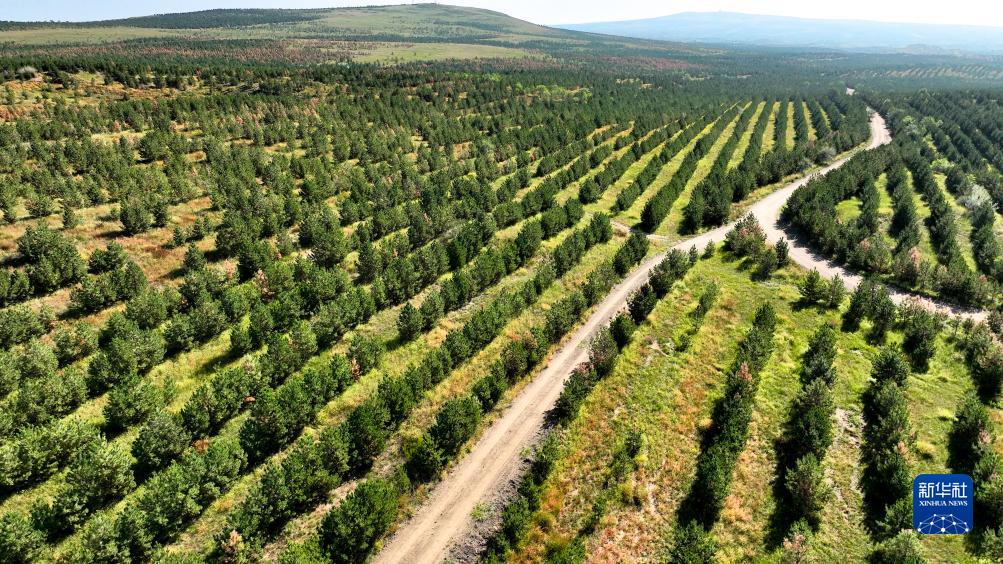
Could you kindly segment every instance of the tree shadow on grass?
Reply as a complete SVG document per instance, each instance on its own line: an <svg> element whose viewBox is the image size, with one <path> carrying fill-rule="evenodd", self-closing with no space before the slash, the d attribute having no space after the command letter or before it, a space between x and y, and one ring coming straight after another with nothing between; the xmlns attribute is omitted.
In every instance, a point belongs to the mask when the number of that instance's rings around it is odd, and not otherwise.
<svg viewBox="0 0 1003 564"><path fill-rule="evenodd" d="M792 467L795 461L789 439L782 435L774 441L774 448L776 463L774 474L775 478L772 483L772 492L775 503L774 509L770 516L767 527L765 539L766 547L771 550L779 548L783 543L795 521L795 516L790 510L791 504L785 484L788 469Z"/></svg>

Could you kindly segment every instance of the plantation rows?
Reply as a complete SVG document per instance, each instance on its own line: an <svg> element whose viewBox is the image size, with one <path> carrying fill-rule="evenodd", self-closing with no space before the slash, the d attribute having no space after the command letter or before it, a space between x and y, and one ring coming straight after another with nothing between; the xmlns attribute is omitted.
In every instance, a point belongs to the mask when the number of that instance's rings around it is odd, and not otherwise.
<svg viewBox="0 0 1003 564"><path fill-rule="evenodd" d="M219 535L216 550L226 551L232 530L252 551L290 519L318 502L343 479L358 477L381 448L372 436L352 438L356 432L380 435L372 425L385 425L384 437L405 419L409 410L379 398L378 408L363 402L343 422L299 443L297 437L327 403L380 364L384 348L404 343L434 328L441 317L460 308L536 256L540 243L579 223L585 206L596 202L637 160L664 145L625 191L641 193L668 160L706 126L674 122L653 128L636 121L632 131L606 127L597 135L578 128L581 139L535 163L522 157L546 144L540 137L527 138L512 170L502 175L479 161L420 176L413 167L402 168L401 181L421 187L421 202L374 191L367 181L379 182L379 162L365 167L366 176L350 173L346 198L312 171L295 174L300 165L237 146L206 154L204 164L214 176L223 219L215 226L217 256L233 257L237 273L231 278L209 264L204 252L190 244L183 261L184 278L179 288L149 288L134 263L115 244L91 254L88 267L92 275L73 294L75 303L89 303L92 312L126 299L124 313L114 313L99 332L80 324L59 332L55 353L33 340L12 358L11 390L41 381L49 392L42 405L25 404L27 394L13 393L20 419L8 423L8 434L20 432L5 445L8 496L60 472L48 495L32 502L30 524L40 540L56 541L81 529L74 543L129 545L135 559L148 559L152 547L172 540L220 494L194 491L181 506L162 497L191 482L223 493L250 468L292 445L279 463L269 465ZM143 377L166 358L195 351L229 329L228 367L179 398L172 385ZM448 445L431 430L405 464L414 483L430 480L466 439ZM398 305L397 341L355 335L341 354L317 356L380 310ZM571 234L552 254L555 275L564 274L597 240L597 215L588 230ZM680 192L699 161L740 107L734 106L686 157L669 184ZM110 390L99 428L61 417ZM638 235L613 259L613 270L622 276L645 252ZM500 382L483 381L473 388L481 409L489 409L506 387ZM417 397L438 379L426 384L381 384L375 398L388 393ZM325 460L312 485L293 487L310 460ZM728 160L756 105L746 105L741 123L718 162ZM70 244L58 231L31 227L22 242L28 252L39 234ZM464 338L480 344L494 332L477 324ZM90 487L94 467L114 468L101 487ZM568 303L570 320L605 293L600 291L582 303ZM116 519L99 510L123 497L128 501ZM558 207L554 198L578 180L577 195ZM494 242L496 229L523 223L517 234ZM141 529L149 542L122 537L124 529ZM512 316L526 306L506 306L492 315ZM43 322L39 329L11 341L24 342L47 331ZM288 228L298 226L298 244L288 242ZM631 205L618 193L612 211ZM121 440L103 441L100 433L123 434ZM548 329L553 340L571 327ZM304 210L289 219L290 201ZM460 363L468 344L451 353ZM143 484L142 496L130 494L136 483ZM421 292L421 304L406 303ZM252 186L250 199L240 186Z"/></svg>
<svg viewBox="0 0 1003 564"><path fill-rule="evenodd" d="M439 464L438 460L451 456L458 445L444 442L446 439L436 438L437 434L433 428L431 438L424 439L415 449L406 465L412 480L424 481L438 473ZM384 404L393 410L393 406L399 406L401 401L408 403L415 401L402 399L399 394L415 384L409 384L408 371L404 374L392 380L385 380L380 385L374 405L364 404L359 409L364 409L368 406L377 410L384 409ZM547 317L545 335L559 335L570 328L570 322L582 306L580 301L576 299L566 299L553 306ZM498 398L500 393L505 389L504 378L496 370L492 370L493 376L476 382L473 387L473 392L484 409L489 409ZM592 243L592 236L586 234L583 240L578 234L574 234L554 250L554 264L565 264L564 269L574 262L560 261L558 257L567 256L566 252L574 253L569 256L575 262ZM643 255L643 251L633 251L634 245L628 244L623 251L617 253L616 259L613 263L614 267L618 267L621 274ZM599 299L605 291L590 290L593 284L599 284L608 289L608 283L602 281L607 279L608 275L588 277L590 281L585 290L587 299L593 301ZM258 510L255 504L261 500L261 495L267 495L260 490L254 489L246 502L254 515L271 515L275 512L266 506L267 511ZM254 527L252 521L252 525L237 525L238 530L248 526L247 535L267 534L270 530L259 531ZM343 516L339 513L338 519L352 519L353 512L357 512L354 505L350 504L344 510L349 516ZM396 427L406 414L406 409L404 414L391 417L391 428ZM291 469L284 464L280 467L273 467L280 476L284 472L295 471L296 466ZM592 226L581 234L594 233L600 224L596 223L598 216L592 222ZM483 327L478 327L480 334L485 334L489 340L493 332ZM546 340L541 340L540 335L534 331L533 335L536 342L545 347ZM467 402L465 413L472 417L470 409L471 403ZM261 487L268 493L269 484L263 481ZM319 488L313 495L322 495L327 492ZM345 425L353 424L352 415L349 415ZM603 230L609 237L609 225L607 220L606 226ZM518 341L505 350L510 351L512 346L524 346ZM355 531L352 536L365 536L361 533ZM347 552L345 558L352 558L353 553ZM242 523L241 518L238 512L237 523ZM514 378L518 374L509 374L508 378ZM446 346L450 343L450 337L447 336ZM462 435L459 440L461 445L464 440ZM338 550L349 550L347 546ZM410 393L419 393L416 389ZM283 523L280 518L277 524ZM393 393L393 397L385 396ZM444 405L443 410L449 410ZM356 410L352 414L360 413ZM639 242L644 238L638 238ZM558 272L563 273L563 269Z"/></svg>
<svg viewBox="0 0 1003 564"><path fill-rule="evenodd" d="M903 287L965 304L982 306L998 303L1000 250L995 226L996 214L991 197L961 165L952 165L943 177L940 157L923 139L921 134L892 113L896 139L891 145L856 155L843 167L820 179L813 180L794 193L781 217L825 254L866 273L873 274ZM852 198L859 202L859 212L850 221L838 218L837 205ZM891 207L890 214L883 211L879 183L883 183ZM963 224L969 224L970 235L963 234ZM920 206L926 209L926 218L920 217ZM922 246L928 239L930 247L925 253Z"/></svg>
<svg viewBox="0 0 1003 564"><path fill-rule="evenodd" d="M179 287L150 287L125 248L114 243L91 253L85 268L90 274L73 294L77 309L97 312L121 300L127 303L95 331L80 323L40 340L52 322L27 315L32 330L11 332L10 344L24 342L7 356L9 405L16 405L2 451L6 493L22 507L32 498L30 518L18 511L5 513L5 544L26 555L78 531L70 541L92 559L146 560L155 546L169 542L249 469L292 444L280 461L267 465L258 487L233 513L233 526L221 534L220 551L233 529L252 546L274 534L282 524L320 500L343 479L358 476L381 449L377 440L397 427L423 392L485 345L500 328L596 245L612 236L608 218L596 214L580 229L584 204L595 202L636 160L672 138L686 123L644 125L639 117L630 130L571 128L580 139L534 163L548 143L539 135L522 138L514 152L444 165L441 159L424 176L406 162L393 177L380 176L391 167L360 162L340 184L322 180L335 156L315 156L312 164L236 144L208 149L199 165L213 185L215 249L208 253L191 244L184 257ZM329 401L380 364L385 347L398 347L435 327L443 315L456 311L537 256L542 242L569 232L523 292L504 294L469 317L465 329L451 332L442 347L417 364L413 376L384 380L373 400L353 409L343 423L296 441L302 431ZM596 287L553 308L533 355L539 355L645 253L638 235L589 281ZM162 360L199 354L221 334L229 339L224 365L200 385L177 393L170 381L152 377ZM67 236L52 228L30 227L18 245L30 264L60 245L82 262ZM366 325L376 312L420 295L420 303L407 303L397 314L397 339L358 332L342 345L342 336ZM424 477L455 453L456 445L431 430L422 462L411 456L407 467L426 466ZM519 372L475 385L479 409L487 410ZM99 427L65 415L104 393L107 397ZM310 485L295 487L313 460L322 462ZM576 195L558 206L555 197L576 183ZM54 477L41 496L23 489ZM518 224L518 231L499 239L496 230ZM214 266L209 260L232 264L233 275ZM495 163L516 162L502 174ZM457 403L460 413L470 415L469 403ZM113 513L102 508L125 499ZM335 345L345 353L320 354ZM174 243L191 238L183 232Z"/></svg>
<svg viewBox="0 0 1003 564"><path fill-rule="evenodd" d="M969 473L975 479L978 531L970 545L933 545L957 555L1002 556L999 458L993 421L1003 385L1003 317L993 311L986 324L951 322L908 302L896 306L884 283L974 306L998 306L1001 265L996 210L1003 201L1000 107L990 92L850 93L759 59L755 72L710 58L684 72L596 72L587 60L453 61L448 64L273 66L115 55L97 57L75 46L43 58L9 47L0 58L6 96L0 100L0 458L0 561L142 562L180 559L217 562L360 562L372 558L576 328L666 240L728 223L748 202L867 141L870 106L887 118L896 139L799 188L782 214L787 226L823 254L870 276L849 293L842 279L799 270L784 239L771 245L753 215L741 219L719 248L671 250L590 343L588 360L569 374L544 439L479 557L486 561L743 560L765 551L802 562L847 540L846 555L907 562L931 545L909 533L910 477L929 468ZM971 64L963 72L984 75L992 68ZM945 391L926 399L932 381Z"/></svg>
<svg viewBox="0 0 1003 564"><path fill-rule="evenodd" d="M809 332L805 347L792 349L799 360L793 372L772 358L791 345L775 342L774 333L790 336L794 322L777 315L774 297L757 308L726 369L721 393L709 408L709 424L693 434L698 449L688 495L682 500L671 496L679 514L651 551L667 541L668 551L642 554L675 562L707 562L721 556L724 544L734 551L734 508L742 498L772 491L772 501L762 524L768 550L776 550L784 558L804 557L821 540L846 539L846 490L836 473L832 449L852 448L851 464L860 466L861 512L852 514L868 537L865 555L871 561L920 561L939 545L928 545L912 532L912 477L934 465L945 471L970 473L976 481L976 541L966 547L973 554L993 558L999 555L999 530L1003 509L996 496L999 458L992 421L1003 382L1001 334L1003 318L995 312L986 324L948 320L909 302L896 307L884 286L867 280L847 297L841 280L824 281L816 272L795 275L799 307L815 308L828 318ZM627 516L636 514L651 529L649 499L637 500L637 485L670 478L675 467L666 470L650 465L652 429L643 432L626 419L598 436L607 443L598 462L575 450L589 447L579 443L598 422L604 402L593 395L622 393L624 372L639 369L633 364L616 369L618 352L630 346L633 354L652 345L651 329L639 325L643 345L630 345L636 322L644 319L657 298L644 300L642 289L592 346L589 364L573 373L554 411L558 422L572 422L585 403L590 421L553 431L539 448L513 500L502 511L500 529L489 541L481 560L492 562L542 555L565 562L585 562L587 555L626 554L604 540L631 526ZM944 366L933 367L934 356L950 357L961 352L971 385L961 387L955 413L945 426L946 460L924 460L910 416L924 398L908 393L928 373L944 374ZM735 467L740 459L750 463L747 441L771 436L761 421L775 397L764 398L759 376L768 365L776 378L796 380L780 411L783 421L775 443L773 475L752 473ZM765 239L757 225L747 220L730 234L723 253L725 269L736 259L755 260ZM859 377L837 371L837 358L850 353L845 343L861 330L871 350L862 361L871 374ZM675 327L698 326L716 301L718 280L712 280L696 299L689 321L677 321ZM860 443L846 435L843 396L849 392L860 404ZM686 328L678 334L681 345L667 354L688 354L693 336L712 343L717 337ZM572 493L562 486L577 473L572 461L588 458L590 478L579 478ZM684 254L673 251L663 265L688 263ZM733 482L737 481L754 492L736 491ZM605 378L617 378L610 388L602 388ZM845 547L825 546L839 554ZM634 532L648 539L646 529ZM687 267L668 269L683 274Z"/></svg>
<svg viewBox="0 0 1003 564"><path fill-rule="evenodd" d="M655 232L697 171L697 164L711 149L729 124L735 119L734 131L724 142L707 172L702 175L684 206L680 232L684 234L695 232L701 228L721 225L730 219L732 203L739 203L758 188L778 182L788 175L805 170L814 164L825 163L836 155L862 143L869 135L865 108L861 102L845 95L831 93L820 98L784 100L777 103L767 99L754 124L752 119L760 105L755 102L741 107L735 106L714 124L709 133L698 140L693 150L680 165L681 174L677 174L645 205L638 227L648 232ZM747 146L736 166L730 167L742 136L750 127L752 132ZM771 117L774 121L770 151L764 151L762 146ZM789 127L794 130L794 147L788 147L787 141ZM810 135L809 122L813 123L814 138ZM787 120L789 107L793 120ZM809 113L805 106L813 108Z"/></svg>
<svg viewBox="0 0 1003 564"><path fill-rule="evenodd" d="M693 195L684 209L683 232L694 232L701 228L721 225L729 220L731 203L740 202L758 187L778 182L790 174L804 170L807 165L824 163L841 153L866 141L869 134L865 112L862 104L846 97L832 93L827 97L794 100L793 112L794 146L791 150L786 145L787 128L791 126L786 119L786 103L780 103L771 152L761 154L762 141L770 115L764 109L753 128L753 133L746 151L735 168L728 167L738 143L738 137L733 136L724 147L708 174L694 190ZM754 106L749 106L742 115L736 131L743 131L752 117ZM810 120L815 136L810 138L805 108L806 102L811 109ZM766 109L772 108L773 102L767 100Z"/></svg>
<svg viewBox="0 0 1003 564"><path fill-rule="evenodd" d="M253 289L246 284L224 291L225 280L216 272L205 269L206 263L199 249L191 248L185 258L185 267L189 272L179 291L149 291L129 302L124 317L135 322L139 329L152 329L171 317L163 332L163 345L159 345L152 333L154 351L164 347L169 355L189 349L196 343L205 341L219 333L230 320L236 321L251 309L248 299L253 299ZM294 278L309 283L309 294L298 296L297 308L315 312L322 300L334 297L349 285L347 277L325 272L305 263L298 263ZM344 256L340 237L332 238L329 234L340 235L336 225L324 231L325 222L334 218L328 208L321 206L315 216L307 217L300 231L300 243L312 245L313 262L322 266L334 266L337 260L324 260L322 238L335 254ZM466 241L462 234L446 246L434 240L419 257L441 257L435 262L406 262L406 256L391 266L416 264L431 273L425 275L424 284L432 282L441 271L449 267L446 256L451 255L454 265L464 263L472 245L476 248L477 241ZM83 325L77 325L69 335L57 334L55 356L64 364L81 357L103 345L112 343L117 335L106 330L98 340L96 332ZM91 270L99 269L121 279L117 272L136 273L135 269L116 244L112 244L107 252L98 250L91 256ZM240 353L259 346L272 321L265 310L254 309L262 315L252 317L253 333L239 329L232 339L234 351ZM108 367L136 362L102 353L89 366L88 384L92 394L101 392L111 384ZM327 311L328 323L322 326L321 340L329 343L337 334L339 324L351 323L352 315L344 319L346 308L354 308L350 302ZM42 353L42 358L33 360L43 368L13 371L8 387L13 388L19 371L29 380L45 374L46 359L54 356L33 342L20 358L28 358L29 352ZM378 283L385 279L396 280L393 276L381 272L374 289L374 305L383 306L392 300L400 300L400 294L414 289L395 290L389 295ZM240 260L237 266L244 279L259 270ZM151 367L164 352L148 354L147 366L134 369L138 371ZM43 244L26 235L23 242L32 249ZM133 289L142 290L142 277L140 272L133 280ZM47 400L46 396L21 395L25 400ZM530 198L527 202L537 202L526 213L540 207L542 200ZM202 291L220 299L219 303L204 299ZM189 305L189 312L177 312L182 303ZM44 327L43 323L35 321L27 327ZM58 232L43 230L39 233L59 236ZM548 194L545 188L532 195ZM420 281L407 281L415 288ZM114 378L129 377L121 372ZM141 341L133 329L133 339ZM510 183L507 194L515 189ZM312 236L319 229L321 236ZM120 268L122 263L133 267ZM409 233L421 233L418 228ZM254 263L253 255L248 261Z"/></svg>
<svg viewBox="0 0 1003 564"><path fill-rule="evenodd" d="M560 335L572 328L573 319L580 315L581 309L600 299L611 282L602 282L611 276L622 276L644 255L647 245L644 237L637 235L631 237L615 255L609 265L586 277L587 283L583 294L578 293L552 304L543 322L542 332L531 328L529 341L516 340L506 347L502 355L506 361L502 364L495 363L490 376L472 383L471 392L480 404L482 410L490 410L506 387L505 381L517 378L518 373L512 374L512 366L522 363L511 356L513 350L520 351L534 342L545 348L555 335ZM412 485L434 478L444 462L448 461L457 445L437 436L442 425L440 416L435 424L418 443L411 445L404 465ZM554 249L552 262L560 276L580 258L591 245L589 236L582 238L575 232ZM351 522L358 517L358 500L353 502L327 519ZM326 550L331 558L357 559L361 554L349 552L341 555L337 552L345 542L339 542ZM476 422L470 422L471 417L476 418L470 401L465 399L469 433ZM370 521L356 526L375 529L375 534L390 523L377 525ZM460 404L448 403L442 407L443 413L449 413L450 406ZM361 530L351 530L352 536L365 536ZM591 289L596 283L605 289L598 292ZM536 358L542 351L535 353L529 348L531 357ZM594 231L598 215L589 230ZM584 198L584 185L578 199ZM321 530L322 544L326 532ZM254 490L249 501L258 493ZM502 372L500 366L509 367ZM389 389L399 389L400 384ZM465 440L461 435L459 445ZM359 550L369 550L363 545ZM388 515L395 513L388 508ZM533 360L526 369L532 368ZM608 275L604 269L611 269ZM552 336L548 342L547 335Z"/></svg>

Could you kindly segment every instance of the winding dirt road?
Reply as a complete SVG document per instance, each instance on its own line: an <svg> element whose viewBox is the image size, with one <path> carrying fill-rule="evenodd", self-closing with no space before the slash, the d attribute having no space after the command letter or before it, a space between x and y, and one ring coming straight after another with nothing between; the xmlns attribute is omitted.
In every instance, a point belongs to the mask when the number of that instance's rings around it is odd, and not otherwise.
<svg viewBox="0 0 1003 564"><path fill-rule="evenodd" d="M596 331L607 324L616 312L623 308L629 295L646 281L649 273L666 255L660 253L641 264L610 292L586 321L553 356L546 367L529 383L504 412L482 435L467 455L436 485L426 501L408 521L403 524L375 558L376 563L439 563L448 555L451 544L464 536L473 523L471 515L475 507L522 473L523 450L532 445L545 423L546 414L552 409L563 388L564 380L578 364L587 360L587 346ZM769 195L749 208L763 227L770 243L787 236L778 222L781 209L792 193L814 176L824 174L841 166L847 161L846 157ZM791 259L807 268L817 268L823 276L841 275L850 289L859 284L861 278L818 256L796 241L790 241ZM676 243L673 248L686 250L695 244L699 250L712 241L719 242L734 225L730 224ZM871 137L867 150L890 142L890 135L881 116L874 113L870 122ZM960 309L930 300L921 299L929 308L949 314L981 318L981 313ZM895 302L916 298L906 292L892 292Z"/></svg>

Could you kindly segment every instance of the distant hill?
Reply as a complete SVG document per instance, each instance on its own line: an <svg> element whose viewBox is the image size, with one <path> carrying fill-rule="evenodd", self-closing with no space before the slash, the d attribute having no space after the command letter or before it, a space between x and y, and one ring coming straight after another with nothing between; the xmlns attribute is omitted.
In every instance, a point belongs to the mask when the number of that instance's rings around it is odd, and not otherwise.
<svg viewBox="0 0 1003 564"><path fill-rule="evenodd" d="M319 9L220 9L87 22L0 22L0 45L6 49L54 53L94 53L123 55L232 57L242 59L294 62L341 62L346 61L395 63L470 58L521 60L530 59L549 63L601 59L618 63L633 62L649 68L680 69L691 65L679 59L720 51L666 42L593 34L538 25L491 10L426 3L421 4Z"/></svg>
<svg viewBox="0 0 1003 564"><path fill-rule="evenodd" d="M0 22L0 30L63 28L95 28L116 26L144 28L179 29L199 29L237 27L266 24L308 21L320 18L326 10L268 9L212 9L194 12L161 14L100 21L74 22L18 22L4 21Z"/></svg>
<svg viewBox="0 0 1003 564"><path fill-rule="evenodd" d="M46 30L45 39L60 39L58 32L63 31L68 40L87 39L85 30L105 29L102 39L116 39L108 30L132 30L121 34L130 39L145 33L152 36L179 35L197 31L200 37L251 38L314 38L337 39L366 36L397 36L413 40L472 40L517 43L532 41L589 41L588 36L577 32L541 26L490 10L435 4L423 4L321 9L217 9L184 13L174 13L89 22L22 22L0 21L0 31ZM21 37L11 36L1 40L17 43Z"/></svg>
<svg viewBox="0 0 1003 564"><path fill-rule="evenodd" d="M863 51L894 51L915 52L962 51L992 53L1003 52L1003 28L973 26L891 23L857 20L829 20L760 15L729 12L687 12L673 15L646 19L561 25L563 29L650 39L721 44L746 44L766 46L807 47Z"/></svg>

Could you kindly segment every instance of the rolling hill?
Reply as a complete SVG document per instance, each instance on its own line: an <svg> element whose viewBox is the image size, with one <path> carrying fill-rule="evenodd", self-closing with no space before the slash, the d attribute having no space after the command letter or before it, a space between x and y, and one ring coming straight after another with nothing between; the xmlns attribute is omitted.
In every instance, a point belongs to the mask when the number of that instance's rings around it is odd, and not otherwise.
<svg viewBox="0 0 1003 564"><path fill-rule="evenodd" d="M601 51L617 55L656 57L685 53L700 53L707 50L660 42L604 36L541 26L490 10L434 4L298 10L282 9L224 9L89 22L0 22L4 42L13 49L43 46L78 46L108 45L130 41L151 42L192 41L215 42L237 40L282 41L281 49L301 47L305 42L332 52L331 60L348 59L366 61L397 61L487 57L492 58L558 57Z"/></svg>
<svg viewBox="0 0 1003 564"><path fill-rule="evenodd" d="M859 20L824 20L725 12L687 12L667 16L645 19L562 25L563 29L659 40L699 42L717 44L732 44L839 49L861 51L922 51L953 50L975 52L1003 52L1003 29L990 27L876 22Z"/></svg>

